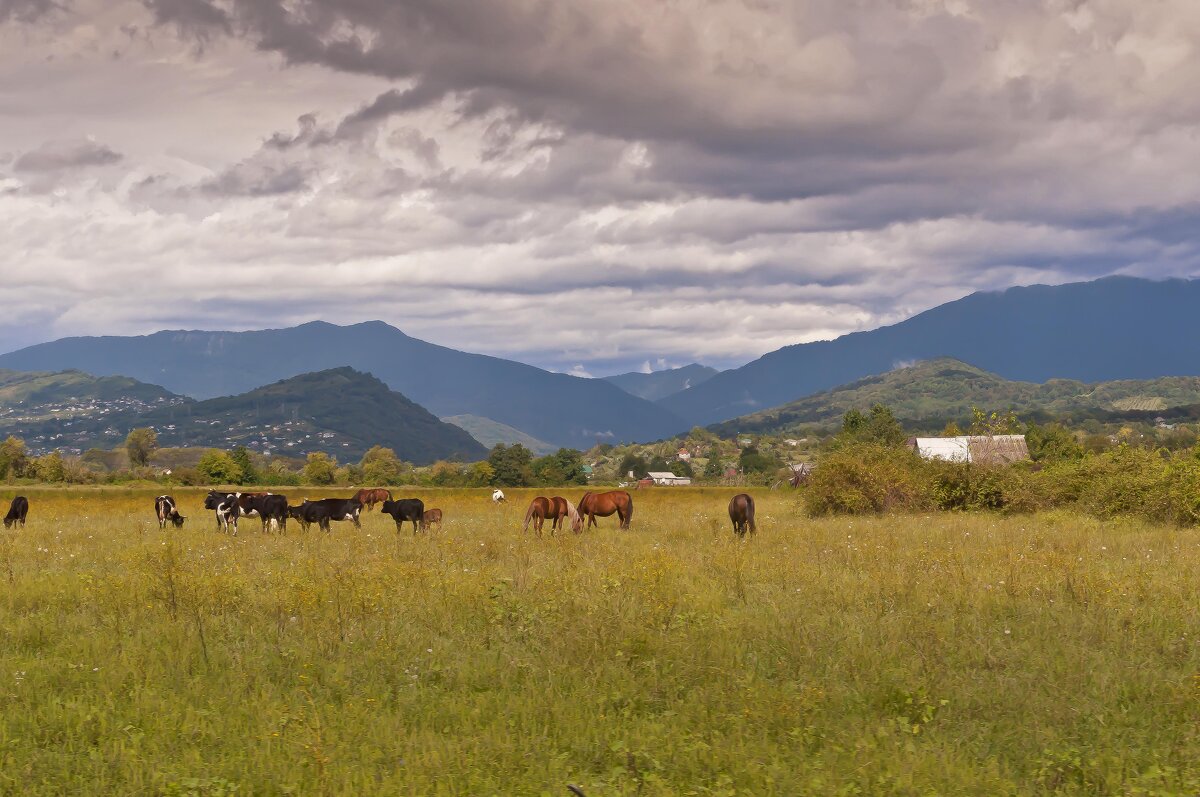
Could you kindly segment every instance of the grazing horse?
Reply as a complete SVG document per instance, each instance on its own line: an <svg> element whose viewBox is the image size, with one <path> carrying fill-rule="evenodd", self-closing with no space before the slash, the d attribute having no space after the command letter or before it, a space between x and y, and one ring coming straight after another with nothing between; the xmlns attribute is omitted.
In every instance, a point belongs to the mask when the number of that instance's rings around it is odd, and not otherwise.
<svg viewBox="0 0 1200 797"><path fill-rule="evenodd" d="M728 508L729 515L733 525L734 532L740 537L744 537L748 529L751 534L756 534L754 499L750 495L743 493L734 496L730 501Z"/></svg>
<svg viewBox="0 0 1200 797"><path fill-rule="evenodd" d="M18 523L24 527L29 506L27 498L23 496L17 496L12 501L7 514L3 520L4 526L6 529Z"/></svg>
<svg viewBox="0 0 1200 797"><path fill-rule="evenodd" d="M577 508L580 516L586 516L588 520L587 527L596 525L595 516L606 517L616 513L620 521L620 529L626 529L630 527L633 511L633 500L627 491L611 491L603 493L586 493L579 503Z"/></svg>
<svg viewBox="0 0 1200 797"><path fill-rule="evenodd" d="M566 519L570 518L573 531L578 533L582 527L582 521L575 507L564 498L557 496L550 498L539 496L532 500L526 512L523 530L527 531L532 520L535 532L540 536L545 519L550 519L552 523L552 534L564 524Z"/></svg>
<svg viewBox="0 0 1200 797"><path fill-rule="evenodd" d="M492 500L494 504L497 504L506 502L505 496L502 490L498 489L494 489L492 496Z"/></svg>
<svg viewBox="0 0 1200 797"><path fill-rule="evenodd" d="M441 509L437 508L431 508L423 511L421 522L422 527L427 530L432 525L436 523L440 530L442 526L443 513Z"/></svg>
<svg viewBox="0 0 1200 797"><path fill-rule="evenodd" d="M383 488L374 488L372 489L362 489L358 491L354 497L361 504L369 511L371 510L376 503L392 500L391 492Z"/></svg>

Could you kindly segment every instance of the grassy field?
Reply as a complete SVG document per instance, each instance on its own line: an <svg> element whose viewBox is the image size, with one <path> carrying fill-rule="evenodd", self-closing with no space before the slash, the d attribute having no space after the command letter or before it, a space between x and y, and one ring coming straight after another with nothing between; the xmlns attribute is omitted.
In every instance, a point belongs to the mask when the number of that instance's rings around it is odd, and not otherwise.
<svg viewBox="0 0 1200 797"><path fill-rule="evenodd" d="M362 527L264 536L253 519L232 539L217 532L196 491L175 490L188 524L160 533L152 516L153 491L111 489L21 490L32 500L28 527L0 533L0 794L211 795L566 795L569 782L591 797L611 795L1041 794L1196 795L1200 790L1200 534L1196 530L1098 522L1065 514L1014 518L960 514L810 521L801 517L794 492L758 492L758 538L737 542L724 513L731 490L663 489L636 492L633 528L621 533L612 517L587 534L537 538L519 529L529 492L512 491L508 507L492 507L484 491L411 491L447 513L442 532L396 535L391 519L372 513Z"/></svg>

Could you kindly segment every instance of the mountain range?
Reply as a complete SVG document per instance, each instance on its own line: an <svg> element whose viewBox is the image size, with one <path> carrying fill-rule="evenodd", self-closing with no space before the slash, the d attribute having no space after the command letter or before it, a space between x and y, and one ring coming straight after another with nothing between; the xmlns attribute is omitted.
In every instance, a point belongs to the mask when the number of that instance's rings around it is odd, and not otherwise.
<svg viewBox="0 0 1200 797"><path fill-rule="evenodd" d="M23 436L35 452L57 447L81 451L92 447L109 448L120 445L132 427L155 427L160 445L231 448L241 444L260 451L299 456L311 451L326 451L345 461L355 461L374 444L392 448L401 459L424 465L438 459L475 460L485 457L488 451L463 429L442 421L374 377L345 367L296 376L237 395L200 401L171 394L161 388L123 378L121 393L113 394L113 377L97 378L76 372L21 374L0 371L0 433Z"/></svg>
<svg viewBox="0 0 1200 797"><path fill-rule="evenodd" d="M669 410L633 395L604 380L558 374L500 358L458 351L413 338L379 321L342 326L317 321L292 328L244 332L165 331L137 337L73 337L36 345L0 356L0 368L45 371L80 369L99 376L124 375L198 400L239 394L272 382L316 371L346 366L374 374L388 386L440 417L470 415L497 421L553 445L588 448L598 440L610 442L657 439L681 431L686 424Z"/></svg>
<svg viewBox="0 0 1200 797"><path fill-rule="evenodd" d="M937 433L949 422L969 423L975 406L985 411L1015 412L1022 420L1077 422L1091 417L1101 421L1144 420L1159 414L1174 417L1185 415L1200 402L1200 377L1166 377L1150 380L1121 380L1093 383L1056 379L1038 383L1008 380L953 358L938 358L876 375L776 407L709 426L711 430L725 437L741 434L788 434L815 427L830 431L839 426L844 414L851 409L867 410L875 404L886 404L907 430Z"/></svg>
<svg viewBox="0 0 1200 797"><path fill-rule="evenodd" d="M708 366L694 363L677 368L648 373L634 372L608 376L602 378L631 394L650 401L655 401L698 385L716 375L719 371Z"/></svg>
<svg viewBox="0 0 1200 797"><path fill-rule="evenodd" d="M660 400L658 404L690 423L706 425L776 406L909 363L944 356L957 358L1008 379L1035 382L1061 378L1091 382L1200 374L1200 280L1153 281L1126 277L1111 277L1090 282L1013 288L1000 292L981 292L934 308L891 326L845 335L834 340L792 345L772 352L741 367L720 373L703 383Z"/></svg>

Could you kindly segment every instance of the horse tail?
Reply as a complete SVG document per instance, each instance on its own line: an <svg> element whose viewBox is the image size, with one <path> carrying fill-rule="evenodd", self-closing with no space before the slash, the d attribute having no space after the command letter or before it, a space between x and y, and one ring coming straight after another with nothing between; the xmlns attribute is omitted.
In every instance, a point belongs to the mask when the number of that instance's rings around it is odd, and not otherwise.
<svg viewBox="0 0 1200 797"><path fill-rule="evenodd" d="M755 505L753 497L748 495L747 499L746 518L750 533L756 533L755 516Z"/></svg>
<svg viewBox="0 0 1200 797"><path fill-rule="evenodd" d="M524 521L523 531L527 531L534 513L534 509L536 505L536 500L530 503Z"/></svg>

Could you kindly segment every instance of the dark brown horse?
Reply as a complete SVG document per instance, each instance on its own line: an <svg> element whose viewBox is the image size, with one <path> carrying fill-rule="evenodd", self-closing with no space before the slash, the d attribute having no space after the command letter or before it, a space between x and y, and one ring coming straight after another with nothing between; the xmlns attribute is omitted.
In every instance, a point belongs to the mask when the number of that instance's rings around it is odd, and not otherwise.
<svg viewBox="0 0 1200 797"><path fill-rule="evenodd" d="M633 512L633 503L630 494L624 491L611 491L603 493L586 493L578 505L578 511L581 517L588 517L587 527L596 525L595 516L607 517L615 513L619 516L621 529L629 529Z"/></svg>
<svg viewBox="0 0 1200 797"><path fill-rule="evenodd" d="M431 525L436 523L441 530L443 514L441 509L435 508L423 510L421 525L427 531Z"/></svg>
<svg viewBox="0 0 1200 797"><path fill-rule="evenodd" d="M362 489L357 492L354 498L369 511L377 503L392 500L391 492L383 488L375 488L373 489Z"/></svg>
<svg viewBox="0 0 1200 797"><path fill-rule="evenodd" d="M728 512L733 525L734 531L739 537L744 537L748 529L751 534L756 534L754 499L750 495L743 493L734 496L729 503Z"/></svg>

